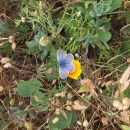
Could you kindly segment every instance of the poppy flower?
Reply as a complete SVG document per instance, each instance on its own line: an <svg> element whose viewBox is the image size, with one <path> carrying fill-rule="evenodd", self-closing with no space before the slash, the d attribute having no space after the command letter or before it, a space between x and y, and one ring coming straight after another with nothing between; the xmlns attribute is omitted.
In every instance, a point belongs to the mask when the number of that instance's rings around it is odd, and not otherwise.
<svg viewBox="0 0 130 130"><path fill-rule="evenodd" d="M80 62L75 60L73 60L72 63L74 64L75 68L75 70L74 71L69 73L68 77L72 78L77 80L82 71L81 68Z"/></svg>

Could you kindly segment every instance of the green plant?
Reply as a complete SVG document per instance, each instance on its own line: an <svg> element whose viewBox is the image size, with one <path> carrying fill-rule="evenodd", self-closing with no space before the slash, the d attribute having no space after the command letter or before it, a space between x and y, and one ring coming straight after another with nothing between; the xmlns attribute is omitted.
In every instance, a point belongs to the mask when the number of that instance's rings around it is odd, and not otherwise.
<svg viewBox="0 0 130 130"><path fill-rule="evenodd" d="M30 103L34 106L39 106L41 112L42 111L46 111L50 105L48 98L41 92L38 90L40 89L42 90L41 86L42 86L41 82L35 79L31 79L29 82L25 81L20 81L18 85L18 94L21 96L26 97L30 97ZM43 90L45 90L44 88Z"/></svg>
<svg viewBox="0 0 130 130"><path fill-rule="evenodd" d="M122 0L118 1L107 0L109 1L100 0L100 2L96 3L95 1L89 2L82 2L76 5L78 6L75 7L70 5L67 11L63 13L62 18L60 15L59 19L59 23L61 21L65 30L66 35L69 40L68 39L67 48L69 50L77 50L82 44L85 49L86 47L86 55L88 52L89 46L95 47L96 44L103 44L108 50L109 48L109 46L107 44L111 37L110 28L110 19L104 16L105 14L106 16L109 11L109 13L116 9L117 8L121 6Z"/></svg>

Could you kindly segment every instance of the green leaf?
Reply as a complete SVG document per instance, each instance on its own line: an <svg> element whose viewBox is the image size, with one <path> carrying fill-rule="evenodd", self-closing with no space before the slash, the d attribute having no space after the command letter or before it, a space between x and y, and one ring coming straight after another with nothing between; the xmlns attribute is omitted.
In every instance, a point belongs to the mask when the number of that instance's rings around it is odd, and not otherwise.
<svg viewBox="0 0 130 130"><path fill-rule="evenodd" d="M65 111L65 112L67 116L67 120L62 114L58 115L54 114L51 119L50 119L48 123L49 125L50 130L54 130L54 128L57 129L55 128L60 129L64 129L68 127L71 123L72 119L72 113L67 111ZM58 121L55 123L52 122L54 118L58 118Z"/></svg>
<svg viewBox="0 0 130 130"><path fill-rule="evenodd" d="M40 106L40 111L44 111L48 110L48 106Z"/></svg>
<svg viewBox="0 0 130 130"><path fill-rule="evenodd" d="M96 17L96 13L92 11L89 12L89 13L91 17Z"/></svg>
<svg viewBox="0 0 130 130"><path fill-rule="evenodd" d="M18 85L18 94L21 96L26 97L30 97L30 96L32 92L37 90L38 89L34 87L30 82L24 81L20 81Z"/></svg>
<svg viewBox="0 0 130 130"><path fill-rule="evenodd" d="M12 120L10 121L5 121L7 122L0 120L0 128L1 130L5 130L12 122Z"/></svg>
<svg viewBox="0 0 130 130"><path fill-rule="evenodd" d="M110 29L110 19L111 21L110 17L109 19L105 17L104 17L100 19L99 19L97 23L95 24L97 24L97 28L99 28L103 26L105 26L105 31L109 31Z"/></svg>
<svg viewBox="0 0 130 130"><path fill-rule="evenodd" d="M124 38L123 37L122 42L123 43L121 49L121 53L125 53L124 52L128 51L129 54L130 50L130 38Z"/></svg>
<svg viewBox="0 0 130 130"><path fill-rule="evenodd" d="M40 31L35 35L33 40L26 42L26 46L27 45L29 49L28 50L29 53L35 53L37 51L44 50L44 47L39 44L39 42L42 36L46 36L44 30L42 31Z"/></svg>
<svg viewBox="0 0 130 130"><path fill-rule="evenodd" d="M81 6L80 6L76 8L78 9L78 10L83 13L86 13L86 9Z"/></svg>
<svg viewBox="0 0 130 130"><path fill-rule="evenodd" d="M46 46L44 50L41 54L40 57L41 61L42 60L46 57L44 56L47 56L47 54L49 51L49 50Z"/></svg>
<svg viewBox="0 0 130 130"><path fill-rule="evenodd" d="M42 86L42 83L38 80L33 78L30 80L30 84L31 82L35 87L39 87L38 88Z"/></svg>
<svg viewBox="0 0 130 130"><path fill-rule="evenodd" d="M33 41L26 42L27 46L30 48L37 46L37 42L35 40L31 40Z"/></svg>
<svg viewBox="0 0 130 130"><path fill-rule="evenodd" d="M36 101L34 97L31 97L30 100L30 104L33 106L37 106L41 103L40 102Z"/></svg>
<svg viewBox="0 0 130 130"><path fill-rule="evenodd" d="M88 1L86 1L85 4L85 8L88 9L88 6L90 2Z"/></svg>
<svg viewBox="0 0 130 130"><path fill-rule="evenodd" d="M0 31L5 31L6 29L5 24L0 18Z"/></svg>
<svg viewBox="0 0 130 130"><path fill-rule="evenodd" d="M21 96L26 97L30 97L32 92L37 91L39 87L40 88L42 86L41 82L35 79L31 79L29 83L29 81L23 81L21 80L18 85L18 89L17 87L18 91L18 94Z"/></svg>
<svg viewBox="0 0 130 130"><path fill-rule="evenodd" d="M18 110L12 113L16 114L14 115L21 116L25 114L25 112L21 110Z"/></svg>
<svg viewBox="0 0 130 130"><path fill-rule="evenodd" d="M82 93L87 92L87 88L85 87L80 87L80 90L79 88L78 93Z"/></svg>
<svg viewBox="0 0 130 130"><path fill-rule="evenodd" d="M130 88L128 88L122 93L124 93L124 97L126 97L130 98Z"/></svg>
<svg viewBox="0 0 130 130"><path fill-rule="evenodd" d="M111 9L108 11L111 12L120 7L122 3L123 0L113 0L111 5Z"/></svg>
<svg viewBox="0 0 130 130"><path fill-rule="evenodd" d="M111 38L111 33L107 31L104 32L103 30L97 30L98 38L100 40L103 42L106 42L110 40Z"/></svg>
<svg viewBox="0 0 130 130"><path fill-rule="evenodd" d="M130 127L126 125L121 125L122 130L130 130Z"/></svg>
<svg viewBox="0 0 130 130"><path fill-rule="evenodd" d="M72 118L70 127L71 126L76 126L77 124L78 117L78 113L75 111L72 112Z"/></svg>
<svg viewBox="0 0 130 130"><path fill-rule="evenodd" d="M121 28L121 32L124 34L129 34L130 32L130 25L126 27L122 29Z"/></svg>
<svg viewBox="0 0 130 130"><path fill-rule="evenodd" d="M31 94L30 102L33 106L37 106L42 103L42 101L45 97L45 95L41 92L38 90L37 91L33 91Z"/></svg>

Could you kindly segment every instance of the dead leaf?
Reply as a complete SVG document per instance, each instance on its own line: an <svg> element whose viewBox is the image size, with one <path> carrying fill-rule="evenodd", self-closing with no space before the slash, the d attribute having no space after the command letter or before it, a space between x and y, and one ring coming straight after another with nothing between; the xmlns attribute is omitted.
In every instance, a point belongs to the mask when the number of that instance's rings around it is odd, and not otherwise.
<svg viewBox="0 0 130 130"><path fill-rule="evenodd" d="M66 117L64 118L68 119L67 114L66 115L65 111L61 110L60 111L63 117Z"/></svg>
<svg viewBox="0 0 130 130"><path fill-rule="evenodd" d="M89 124L87 120L86 119L83 123L84 128L85 127L88 127Z"/></svg>
<svg viewBox="0 0 130 130"><path fill-rule="evenodd" d="M113 82L113 80L109 80L111 81L103 82L101 86L103 87L104 86L109 87Z"/></svg>
<svg viewBox="0 0 130 130"><path fill-rule="evenodd" d="M96 92L95 91L95 87L92 83L90 79L84 79L82 80L81 81L81 85L87 87L87 91L91 93L91 94L95 94Z"/></svg>
<svg viewBox="0 0 130 130"><path fill-rule="evenodd" d="M108 119L107 121L106 117L102 117L101 122L102 120L103 125L106 125L104 126L108 125Z"/></svg>
<svg viewBox="0 0 130 130"><path fill-rule="evenodd" d="M11 63L7 63L2 67L7 68L9 68L13 65Z"/></svg>
<svg viewBox="0 0 130 130"><path fill-rule="evenodd" d="M52 72L52 68L51 68L47 70L46 73L47 74L51 74Z"/></svg>
<svg viewBox="0 0 130 130"><path fill-rule="evenodd" d="M10 62L12 60L8 59L10 58L4 57L0 60L1 64L5 64Z"/></svg>
<svg viewBox="0 0 130 130"><path fill-rule="evenodd" d="M27 130L32 130L33 124L31 123L25 123L24 126L25 126Z"/></svg>
<svg viewBox="0 0 130 130"><path fill-rule="evenodd" d="M3 91L3 87L1 85L0 88L0 92Z"/></svg>
<svg viewBox="0 0 130 130"><path fill-rule="evenodd" d="M130 78L129 80L123 83L120 88L120 92L124 92L122 91L126 90L126 88L128 88L130 84Z"/></svg>
<svg viewBox="0 0 130 130"><path fill-rule="evenodd" d="M123 74L120 80L120 83L123 84L127 81L130 75L130 66L128 66L128 67Z"/></svg>
<svg viewBox="0 0 130 130"><path fill-rule="evenodd" d="M16 44L17 43L13 42L11 47L13 51L14 51L16 47Z"/></svg>
<svg viewBox="0 0 130 130"><path fill-rule="evenodd" d="M52 120L53 125L54 124L60 120L58 119L60 118L56 117Z"/></svg>
<svg viewBox="0 0 130 130"><path fill-rule="evenodd" d="M79 105L80 104L79 100L75 100L74 103L74 105Z"/></svg>
<svg viewBox="0 0 130 130"><path fill-rule="evenodd" d="M81 126L82 124L82 122L81 121L77 121L77 124Z"/></svg>
<svg viewBox="0 0 130 130"><path fill-rule="evenodd" d="M115 93L115 99L117 99L118 98L120 93L118 89Z"/></svg>
<svg viewBox="0 0 130 130"><path fill-rule="evenodd" d="M123 110L125 110L129 108L130 104L130 99L128 97L124 97L126 98L123 98L122 102L123 106Z"/></svg>
<svg viewBox="0 0 130 130"><path fill-rule="evenodd" d="M119 110L123 110L123 106L121 102L118 100L114 100L113 103L113 107Z"/></svg>
<svg viewBox="0 0 130 130"><path fill-rule="evenodd" d="M10 36L8 39L9 43L14 43L15 38L13 37L15 36Z"/></svg>
<svg viewBox="0 0 130 130"><path fill-rule="evenodd" d="M34 98L38 103L39 101L39 100L38 96L34 96Z"/></svg>
<svg viewBox="0 0 130 130"><path fill-rule="evenodd" d="M55 114L59 115L60 113L60 108L56 108L55 113Z"/></svg>
<svg viewBox="0 0 130 130"><path fill-rule="evenodd" d="M122 117L123 118L128 121L130 121L130 114L128 110L127 111L123 111L120 113Z"/></svg>
<svg viewBox="0 0 130 130"><path fill-rule="evenodd" d="M66 108L68 111L72 111L72 110L71 106L66 106Z"/></svg>
<svg viewBox="0 0 130 130"><path fill-rule="evenodd" d="M85 110L87 107L88 106L80 105L74 105L71 107L75 110Z"/></svg>
<svg viewBox="0 0 130 130"><path fill-rule="evenodd" d="M0 68L0 73L2 73L2 69L3 70L1 66Z"/></svg>
<svg viewBox="0 0 130 130"><path fill-rule="evenodd" d="M130 63L130 58L129 59L128 57L127 62Z"/></svg>

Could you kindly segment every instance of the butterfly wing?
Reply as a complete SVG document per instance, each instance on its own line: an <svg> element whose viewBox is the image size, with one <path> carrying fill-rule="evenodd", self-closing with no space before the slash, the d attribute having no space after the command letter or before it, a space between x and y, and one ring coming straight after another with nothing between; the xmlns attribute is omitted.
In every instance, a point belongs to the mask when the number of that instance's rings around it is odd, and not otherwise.
<svg viewBox="0 0 130 130"><path fill-rule="evenodd" d="M65 63L64 67L70 72L73 72L75 69L74 63L73 65L72 62L74 60L74 56L71 54L67 54L67 55L64 59L64 65Z"/></svg>
<svg viewBox="0 0 130 130"><path fill-rule="evenodd" d="M74 61L74 56L71 54L66 54L66 52L62 50L59 49L57 52L57 60L59 64L59 74L61 79L64 79L68 76L69 72L73 72L75 69L75 67L72 63L73 59Z"/></svg>
<svg viewBox="0 0 130 130"><path fill-rule="evenodd" d="M68 70L63 67L60 67L59 65L59 74L61 79L64 79L68 76L69 72Z"/></svg>
<svg viewBox="0 0 130 130"><path fill-rule="evenodd" d="M67 55L65 51L58 49L57 52L57 59L58 63L62 62Z"/></svg>

